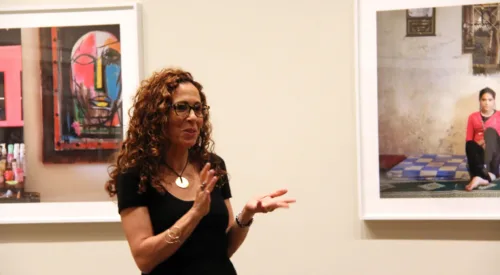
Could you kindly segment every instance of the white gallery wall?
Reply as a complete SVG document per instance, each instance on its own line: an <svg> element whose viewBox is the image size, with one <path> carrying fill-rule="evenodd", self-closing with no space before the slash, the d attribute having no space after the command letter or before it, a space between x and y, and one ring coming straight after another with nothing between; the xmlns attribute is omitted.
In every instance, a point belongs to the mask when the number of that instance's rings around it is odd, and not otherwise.
<svg viewBox="0 0 500 275"><path fill-rule="evenodd" d="M227 0L197 1L143 0L144 69L146 75L165 66L179 66L190 71L205 86L212 114L217 152L225 158L230 173L234 207L237 212L249 198L284 186L298 202L290 209L257 216L246 242L233 258L239 274L321 275L340 274L420 275L425 274L498 274L500 264L496 259L500 249L499 244L500 222L379 222L366 224L358 220L354 75L354 0L268 1L231 1ZM119 224L90 224L85 228L80 224L47 224L43 225L0 225L0 275L49 274L140 274L132 259ZM55 0L1 0L0 5L73 4L91 4L99 1ZM73 174L74 180L82 192L96 192L78 184L78 174ZM106 174L91 175L97 181L105 181Z"/></svg>

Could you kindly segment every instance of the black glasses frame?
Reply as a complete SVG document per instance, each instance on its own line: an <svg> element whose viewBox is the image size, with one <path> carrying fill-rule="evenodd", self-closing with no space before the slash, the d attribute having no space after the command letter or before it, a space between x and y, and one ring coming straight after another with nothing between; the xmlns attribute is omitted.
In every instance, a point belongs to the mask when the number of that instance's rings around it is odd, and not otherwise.
<svg viewBox="0 0 500 275"><path fill-rule="evenodd" d="M192 109L195 115L196 116L202 118L206 117L210 108L210 106L203 104L202 105L201 113L199 116L195 110L196 106L191 105L185 102L178 102L180 103L170 104L169 107L173 109L177 116L183 116L188 117L191 112ZM188 106L188 110L186 114L179 114L177 108L178 105L186 105Z"/></svg>

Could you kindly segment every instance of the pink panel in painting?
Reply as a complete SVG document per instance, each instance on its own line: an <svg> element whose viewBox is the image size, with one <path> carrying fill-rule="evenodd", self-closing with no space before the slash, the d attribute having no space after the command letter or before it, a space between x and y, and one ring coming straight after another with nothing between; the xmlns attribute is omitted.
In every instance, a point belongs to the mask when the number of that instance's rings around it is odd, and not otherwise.
<svg viewBox="0 0 500 275"><path fill-rule="evenodd" d="M4 121L0 121L0 127L18 127L23 126L22 114L21 87L22 56L21 46L0 46L0 71L4 73L5 96L6 120Z"/></svg>

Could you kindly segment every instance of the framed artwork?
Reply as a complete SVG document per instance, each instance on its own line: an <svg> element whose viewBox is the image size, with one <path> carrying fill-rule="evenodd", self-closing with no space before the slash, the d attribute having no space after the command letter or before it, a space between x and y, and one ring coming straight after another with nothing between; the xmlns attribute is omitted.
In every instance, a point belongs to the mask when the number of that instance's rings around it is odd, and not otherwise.
<svg viewBox="0 0 500 275"><path fill-rule="evenodd" d="M463 5L462 10L462 53L472 53L473 73L476 75L494 74L498 73L500 68L499 63L500 57L499 53L498 30L500 27L500 8L499 3L482 3L480 4Z"/></svg>
<svg viewBox="0 0 500 275"><path fill-rule="evenodd" d="M434 1L429 0L409 1L385 0L378 1L357 0L356 7L356 100L358 129L359 211L362 220L459 220L500 219L500 175L495 171L496 159L500 159L500 154L488 151L481 141L470 138L478 133L476 127L469 123L471 117L477 116L481 107L480 92L487 90L500 91L500 84L492 73L499 67L499 36L497 24L499 2L470 0ZM416 39L408 39L406 25L409 11L423 9L429 12L417 12L418 16L430 13L429 7L433 10L432 14L439 14L437 21L440 28L433 37L420 37ZM483 155L473 153L469 148L477 143ZM489 64L485 70L478 71L479 64Z"/></svg>
<svg viewBox="0 0 500 275"><path fill-rule="evenodd" d="M123 111L122 100L121 47L120 24L98 24L96 25L52 27L39 28L40 47L44 49L41 61L41 68L43 93L42 97L44 142L43 160L47 163L107 162L119 146L123 136Z"/></svg>
<svg viewBox="0 0 500 275"><path fill-rule="evenodd" d="M436 8L414 8L412 9L407 9L406 14L406 19L407 33L406 35L410 37L421 36L435 36L436 24Z"/></svg>
<svg viewBox="0 0 500 275"><path fill-rule="evenodd" d="M474 30L476 25L476 21L474 19L474 10L472 5L463 5L462 8L462 53L469 53L473 52L475 47Z"/></svg>
<svg viewBox="0 0 500 275"><path fill-rule="evenodd" d="M83 5L0 7L0 224L17 223L119 222L116 202L103 191L111 156L119 148L128 125L128 111L132 104L133 97L142 78L141 7L139 3L132 2L123 4L97 5Z"/></svg>

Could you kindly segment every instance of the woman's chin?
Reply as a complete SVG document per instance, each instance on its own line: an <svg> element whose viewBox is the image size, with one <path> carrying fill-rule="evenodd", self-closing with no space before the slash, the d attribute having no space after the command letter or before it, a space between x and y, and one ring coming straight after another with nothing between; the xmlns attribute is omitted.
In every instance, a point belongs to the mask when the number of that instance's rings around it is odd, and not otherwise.
<svg viewBox="0 0 500 275"><path fill-rule="evenodd" d="M172 142L171 144L174 145L179 148L184 148L189 149L192 147L196 145L196 143L197 139L185 138L183 139L178 139Z"/></svg>
<svg viewBox="0 0 500 275"><path fill-rule="evenodd" d="M190 148L196 145L196 140L183 140L185 141L181 141L183 142L181 143L183 147Z"/></svg>

